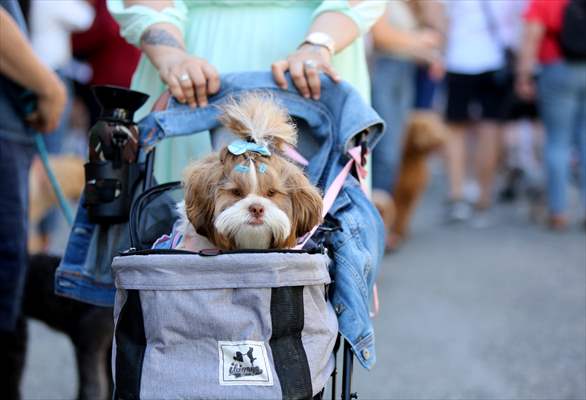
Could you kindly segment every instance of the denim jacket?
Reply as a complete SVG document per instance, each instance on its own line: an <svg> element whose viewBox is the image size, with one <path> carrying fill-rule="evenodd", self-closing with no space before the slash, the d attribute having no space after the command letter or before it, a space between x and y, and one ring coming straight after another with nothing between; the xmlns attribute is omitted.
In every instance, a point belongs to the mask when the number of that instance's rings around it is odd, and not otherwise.
<svg viewBox="0 0 586 400"><path fill-rule="evenodd" d="M298 94L289 79L289 90L278 89L271 74L262 71L223 75L220 92L209 99L210 107L192 109L171 99L166 110L151 113L138 123L144 149L167 137L189 135L218 127L219 105L228 98L252 90L270 91L295 120L299 131L298 151L310 161L305 171L312 182L323 190L329 186L348 160L346 151L355 145L354 140L360 135L369 149L375 145L383 131L382 120L347 83L335 84L325 76L321 77L322 90L320 101L305 99ZM334 282L330 290L332 303L338 316L341 334L350 342L357 358L364 367L370 368L375 364L374 333L369 314L372 290L384 250L384 229L379 215L353 175L348 177L327 218L328 232L318 231L324 238L333 260L330 271ZM109 305L113 299L113 287L110 272L103 267L109 264L110 258L96 266L87 264L87 256L100 240L106 243L106 254L114 255L111 245L121 239L124 234L120 229L112 239L97 238L96 227L87 221L87 212L80 206L62 263L56 275L56 292L96 304Z"/></svg>

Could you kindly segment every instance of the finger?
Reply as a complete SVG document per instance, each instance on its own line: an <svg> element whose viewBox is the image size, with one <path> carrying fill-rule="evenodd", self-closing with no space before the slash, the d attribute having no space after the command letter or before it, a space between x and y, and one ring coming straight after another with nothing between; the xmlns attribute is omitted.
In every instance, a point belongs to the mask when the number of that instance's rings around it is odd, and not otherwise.
<svg viewBox="0 0 586 400"><path fill-rule="evenodd" d="M339 83L342 79L340 75L337 72L331 65L327 63L322 66L323 70L334 82Z"/></svg>
<svg viewBox="0 0 586 400"><path fill-rule="evenodd" d="M201 68L193 66L189 70L190 75L193 81L195 88L195 93L196 99L198 106L203 107L207 106L206 79L201 69Z"/></svg>
<svg viewBox="0 0 586 400"><path fill-rule="evenodd" d="M220 88L220 80L219 75L216 69L211 65L206 63L202 65L202 70L205 77L207 81L207 94L214 94L218 92Z"/></svg>
<svg viewBox="0 0 586 400"><path fill-rule="evenodd" d="M168 76L165 80L167 84L172 95L181 103L185 103L185 97L182 89L177 78L173 75L172 74L168 74Z"/></svg>
<svg viewBox="0 0 586 400"><path fill-rule="evenodd" d="M196 102L193 79L189 71L185 71L177 74L178 80L184 95L186 103L192 108L196 108ZM187 79L181 79L185 77Z"/></svg>
<svg viewBox="0 0 586 400"><path fill-rule="evenodd" d="M306 98L309 98L310 94L309 90L303 69L303 64L300 62L295 62L290 64L290 71L292 79L299 92Z"/></svg>
<svg viewBox="0 0 586 400"><path fill-rule="evenodd" d="M305 66L305 74L310 91L311 95L314 100L318 100L320 97L320 85L319 70L315 67L309 67Z"/></svg>
<svg viewBox="0 0 586 400"><path fill-rule="evenodd" d="M285 76L285 72L289 69L289 64L287 60L281 60L273 63L271 67L274 80L281 89L287 89L288 85Z"/></svg>

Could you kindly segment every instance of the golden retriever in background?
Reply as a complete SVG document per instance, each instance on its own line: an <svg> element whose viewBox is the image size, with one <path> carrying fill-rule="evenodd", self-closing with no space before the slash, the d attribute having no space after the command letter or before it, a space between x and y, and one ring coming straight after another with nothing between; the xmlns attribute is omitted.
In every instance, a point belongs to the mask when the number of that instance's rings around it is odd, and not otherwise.
<svg viewBox="0 0 586 400"><path fill-rule="evenodd" d="M437 114L429 111L416 111L411 114L406 129L399 171L393 194L395 210L395 214L388 242L389 249L396 249L409 233L410 220L418 202L427 185L429 176L427 161L429 155L443 145L446 135L446 127Z"/></svg>
<svg viewBox="0 0 586 400"><path fill-rule="evenodd" d="M43 237L37 230L38 224L53 206L59 208L59 204L42 163L37 157L34 161L29 174L29 232L28 245L29 253L33 254L41 252L45 250L48 244L48 237ZM65 197L70 200L74 200L79 198L83 190L85 182L84 169L84 160L80 157L72 155L49 156L49 163Z"/></svg>

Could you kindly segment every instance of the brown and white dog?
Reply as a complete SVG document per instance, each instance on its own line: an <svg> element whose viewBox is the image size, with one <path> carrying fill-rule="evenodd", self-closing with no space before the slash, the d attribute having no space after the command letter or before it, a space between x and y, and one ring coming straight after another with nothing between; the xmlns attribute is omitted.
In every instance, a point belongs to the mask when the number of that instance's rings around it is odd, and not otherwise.
<svg viewBox="0 0 586 400"><path fill-rule="evenodd" d="M302 237L322 220L322 199L319 192L308 180L301 169L282 156L284 146L296 144L297 132L288 115L268 94L253 93L231 101L222 107L221 123L240 138L221 150L191 164L184 173L185 198L184 203L184 216L180 229L183 233L184 238L182 247L193 251L211 247L224 250L245 249L274 249L295 247L298 238Z"/></svg>

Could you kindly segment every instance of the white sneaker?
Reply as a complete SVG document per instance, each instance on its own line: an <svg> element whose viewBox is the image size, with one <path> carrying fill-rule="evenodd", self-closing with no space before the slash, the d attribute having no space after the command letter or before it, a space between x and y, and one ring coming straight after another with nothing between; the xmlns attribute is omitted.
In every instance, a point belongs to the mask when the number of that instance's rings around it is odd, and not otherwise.
<svg viewBox="0 0 586 400"><path fill-rule="evenodd" d="M469 203L463 200L453 200L448 203L446 207L446 221L449 223L456 223L465 221L469 219L472 213L471 207Z"/></svg>

